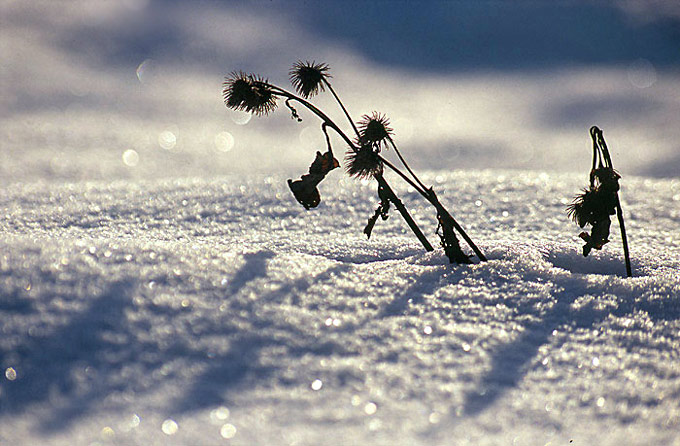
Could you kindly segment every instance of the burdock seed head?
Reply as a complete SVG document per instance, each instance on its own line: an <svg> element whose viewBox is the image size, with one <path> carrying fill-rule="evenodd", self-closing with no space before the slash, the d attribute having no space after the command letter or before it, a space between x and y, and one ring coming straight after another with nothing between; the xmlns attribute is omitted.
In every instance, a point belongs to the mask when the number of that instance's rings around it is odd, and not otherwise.
<svg viewBox="0 0 680 446"><path fill-rule="evenodd" d="M363 145L357 150L349 150L345 159L347 163L346 171L351 176L362 178L371 178L383 172L383 164L375 150L369 145Z"/></svg>
<svg viewBox="0 0 680 446"><path fill-rule="evenodd" d="M362 119L359 123L359 127L360 141L361 145L369 145L374 147L379 151L384 143L387 148L387 143L392 134L392 130L389 126L389 119L384 115L374 111L371 115L363 115Z"/></svg>
<svg viewBox="0 0 680 446"><path fill-rule="evenodd" d="M247 74L241 71L237 72L233 71L225 80L223 84L223 96L226 106L235 110L245 111L259 115L266 115L275 109L277 105L275 96L268 81L254 74Z"/></svg>
<svg viewBox="0 0 680 446"><path fill-rule="evenodd" d="M324 82L328 80L331 76L328 72L330 68L326 63L318 63L306 61L299 61L294 64L289 73L291 83L299 94L305 98L311 97L325 90Z"/></svg>

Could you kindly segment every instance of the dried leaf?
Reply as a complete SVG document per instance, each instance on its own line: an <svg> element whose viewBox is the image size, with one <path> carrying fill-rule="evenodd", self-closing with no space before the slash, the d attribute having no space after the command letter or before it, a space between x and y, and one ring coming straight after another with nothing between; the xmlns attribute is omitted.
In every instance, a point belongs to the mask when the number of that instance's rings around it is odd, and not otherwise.
<svg viewBox="0 0 680 446"><path fill-rule="evenodd" d="M317 186L325 177L327 173L339 166L339 162L333 156L330 150L323 154L317 151L315 159L309 168L309 174L302 175L300 180L288 180L288 184L297 201L304 206L307 210L318 206L321 200L319 191Z"/></svg>

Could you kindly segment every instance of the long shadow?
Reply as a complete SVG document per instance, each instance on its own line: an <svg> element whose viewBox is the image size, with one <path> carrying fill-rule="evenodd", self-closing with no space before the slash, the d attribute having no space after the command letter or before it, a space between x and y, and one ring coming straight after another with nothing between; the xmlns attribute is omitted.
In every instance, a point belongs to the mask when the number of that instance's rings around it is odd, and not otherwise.
<svg viewBox="0 0 680 446"><path fill-rule="evenodd" d="M243 255L245 262L234 275L231 279L227 291L227 295L232 295L237 293L252 280L254 280L267 276L267 261L273 257L274 257L274 253L267 250L263 250L253 253L247 253Z"/></svg>
<svg viewBox="0 0 680 446"><path fill-rule="evenodd" d="M493 355L491 362L491 369L483 376L475 390L467 393L463 405L465 414L470 415L478 414L491 405L506 392L517 386L529 370L529 365L542 345L547 344L551 335L554 330L565 323L570 314L569 307L577 299L578 295L571 293L563 293L558 296L555 304L543 315L543 319L526 325L522 334L509 344L499 346Z"/></svg>
<svg viewBox="0 0 680 446"><path fill-rule="evenodd" d="M115 391L120 385L115 383L114 374L120 366L130 360L134 360L135 350L130 350L128 340L113 340L107 333L126 333L119 328L125 325L125 310L131 303L131 294L136 285L133 281L122 280L113 283L90 303L86 309L47 336L38 338L30 338L12 352L13 361L16 361L17 379L4 386L0 406L0 418L13 417L28 410L35 404L47 402L57 405L48 419L42 420L39 428L47 433L66 428L91 409L94 404L100 401L103 392L108 393ZM113 363L106 358L117 357Z"/></svg>
<svg viewBox="0 0 680 446"><path fill-rule="evenodd" d="M275 373L277 368L270 365L263 365L261 359L262 351L272 347L281 347L287 349L289 357L297 357L307 354L328 354L346 351L343 346L334 342L319 342L316 347L298 348L289 344L285 336L278 337L276 333L287 333L294 338L301 339L307 336L301 329L285 319L278 319L267 322L266 326L258 325L258 318L256 314L261 308L279 300L282 294L289 295L295 300L299 294L303 293L313 285L320 284L350 269L349 265L340 265L327 269L308 280L291 280L275 291L264 293L253 300L248 299L245 303L232 303L229 310L247 313L247 318L252 325L248 332L236 327L230 333L228 352L206 360L206 370L197 376L178 399L172 402L168 410L180 414L222 404L229 404L230 393L240 388L251 387ZM259 253L251 257L235 276L241 278L265 277L267 273L266 258L270 257ZM242 284L230 290L227 298L232 297L243 287L245 281L241 280ZM225 325L233 324L233 321L226 321ZM250 273L243 270L251 267ZM229 318L231 313L226 313Z"/></svg>
<svg viewBox="0 0 680 446"><path fill-rule="evenodd" d="M440 269L431 270L417 277L416 281L398 295L388 304L381 308L375 318L382 318L403 315L411 305L417 305L423 302L424 298L432 294L438 289L446 285L459 282L465 273L465 265L459 265L454 270L443 271ZM446 268L450 268L447 264Z"/></svg>
<svg viewBox="0 0 680 446"><path fill-rule="evenodd" d="M499 346L493 354L491 362L491 368L481 379L476 389L467 393L463 405L464 413L469 416L481 413L507 392L515 388L531 369L531 360L535 358L540 347L549 343L553 330L567 326L590 329L610 315L621 316L634 313L639 310L645 311L654 322L680 319L680 296L675 296L671 299L640 302L629 296L619 300L616 308L602 311L594 309L595 302L575 310L571 306L582 293L565 291L574 287L573 281L558 281L558 287L566 290L555 295L555 304L543 314L540 320L525 325L523 333L510 343ZM584 278L580 290L591 288Z"/></svg>

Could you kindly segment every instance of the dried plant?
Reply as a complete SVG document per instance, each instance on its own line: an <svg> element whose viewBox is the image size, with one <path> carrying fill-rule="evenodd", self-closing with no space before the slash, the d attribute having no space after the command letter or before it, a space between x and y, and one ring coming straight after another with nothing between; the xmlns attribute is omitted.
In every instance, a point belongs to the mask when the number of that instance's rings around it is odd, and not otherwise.
<svg viewBox="0 0 680 446"><path fill-rule="evenodd" d="M437 234L440 238L442 246L451 263L472 263L471 256L464 253L460 246L456 232L462 236L480 261L486 261L485 256L441 203L432 188L426 187L407 164L393 139L393 133L386 115L376 112L366 115L356 124L330 83L330 68L327 64L298 60L289 71L290 80L298 95L272 84L257 75L234 71L226 79L223 85L223 96L227 107L260 115L266 115L275 109L279 98L283 99L293 118L298 121L302 120L293 102L300 104L321 120L321 128L326 137L327 150L324 154L318 152L307 173L298 180L288 180L289 186L297 201L307 209L317 207L321 200L318 185L330 171L338 167L339 163L333 155L328 129L334 130L349 148L345 158L347 174L355 177L375 179L378 184L378 195L380 202L374 214L368 220L364 233L370 237L378 218L387 219L392 204L397 210L427 251L433 251L432 246L383 176L386 168L394 172L411 186L435 208L438 222ZM352 139L327 115L308 100L317 94L326 91L330 92L348 120L355 135ZM392 148L410 176L382 157L381 150Z"/></svg>
<svg viewBox="0 0 680 446"><path fill-rule="evenodd" d="M611 221L610 216L617 215L620 226L624 251L627 276L632 277L631 266L623 214L618 195L620 175L614 170L609 152L601 130L594 125L590 130L591 137L593 142L593 158L588 187L579 194L567 208L568 215L583 229L586 225L591 225L591 233L583 232L579 235L585 242L583 249L583 255L588 256L592 249L601 250L609 240Z"/></svg>

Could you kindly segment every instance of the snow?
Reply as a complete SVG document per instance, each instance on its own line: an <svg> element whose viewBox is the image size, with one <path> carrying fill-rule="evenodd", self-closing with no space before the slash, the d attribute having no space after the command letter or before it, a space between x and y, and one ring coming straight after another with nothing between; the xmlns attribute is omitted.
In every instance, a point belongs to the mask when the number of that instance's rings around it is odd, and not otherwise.
<svg viewBox="0 0 680 446"><path fill-rule="evenodd" d="M425 177L489 257L489 263L451 267L440 249L426 254L397 215L378 223L369 242L360 232L376 201L374 188L333 173L321 185L323 202L316 210L306 211L294 201L282 176L193 178L127 182L32 183L11 185L1 199L0 272L2 327L0 366L6 377L0 386L0 444L452 444L570 444L678 444L680 300L677 200L680 182L623 176L621 193L629 230L635 278L625 279L618 230L604 250L582 258L577 227L565 217L564 204L585 180L579 175L490 170L475 172L428 172ZM394 186L433 241L433 214L408 188Z"/></svg>
<svg viewBox="0 0 680 446"><path fill-rule="evenodd" d="M680 75L676 33L680 8L672 2L521 2L511 6L498 2L369 2L350 9L331 2L259 2L97 1L0 1L0 391L0 445L399 445L680 445L680 151ZM334 86L355 118L376 110L387 114L401 150L490 260L463 267L449 264L441 249L427 254L394 210L387 221L379 220L369 241L361 231L378 203L375 183L352 180L336 169L320 184L322 204L307 212L294 199L285 181L300 177L325 142L315 118L299 108L303 123L294 122L283 105L270 117L252 117L225 109L221 96L222 79L232 70L254 71L285 87L289 66L300 58L330 63ZM618 225L612 224L611 243L584 259L578 229L564 209L587 182L591 151L590 125L603 128L620 181L634 276L626 279ZM436 244L434 210L396 176L386 176L432 243ZM313 100L343 126L344 119L329 96ZM335 155L342 161L343 143L333 135Z"/></svg>

